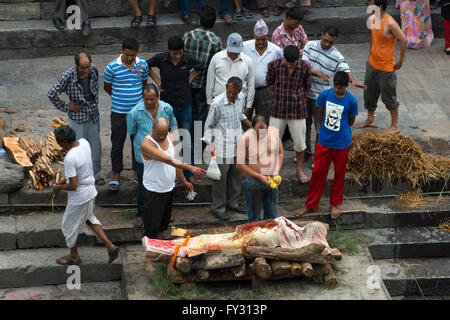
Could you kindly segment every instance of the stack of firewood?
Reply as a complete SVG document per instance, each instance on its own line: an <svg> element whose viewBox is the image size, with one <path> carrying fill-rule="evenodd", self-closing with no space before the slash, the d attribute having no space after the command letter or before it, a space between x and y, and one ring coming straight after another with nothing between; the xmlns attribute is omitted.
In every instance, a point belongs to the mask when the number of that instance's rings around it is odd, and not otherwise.
<svg viewBox="0 0 450 320"><path fill-rule="evenodd" d="M41 147L42 153L42 155L47 157L50 161L51 162L57 162L61 164L62 164L62 159L63 161L65 155L65 151L59 145L57 142L53 131L47 135L47 136L45 140L41 140L39 143Z"/></svg>
<svg viewBox="0 0 450 320"><path fill-rule="evenodd" d="M41 147L37 144L35 142L32 138L25 136L21 136L19 139L19 145L26 153L28 157L31 161L34 164L41 154Z"/></svg>
<svg viewBox="0 0 450 320"><path fill-rule="evenodd" d="M330 254L326 255L321 254L326 245L320 244L312 244L300 249L274 248L255 246L249 246L238 249L212 250L196 255L189 255L185 257L177 257L173 269L169 273L172 283L203 282L261 279L266 280L273 280L304 277L309 278L318 275L324 275L324 284L329 287L337 287L337 281L331 265L335 262L342 259L342 255L338 249L332 249Z"/></svg>

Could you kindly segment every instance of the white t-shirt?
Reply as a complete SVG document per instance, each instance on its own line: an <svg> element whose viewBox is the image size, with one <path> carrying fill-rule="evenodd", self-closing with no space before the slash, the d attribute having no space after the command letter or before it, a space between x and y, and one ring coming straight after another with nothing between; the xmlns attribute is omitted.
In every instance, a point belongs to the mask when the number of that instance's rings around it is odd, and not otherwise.
<svg viewBox="0 0 450 320"><path fill-rule="evenodd" d="M73 205L81 205L96 197L97 193L95 186L95 179L93 173L93 168L91 154L91 149L88 141L83 138L78 141L80 146L70 149L66 155L64 160L65 176L67 180L66 184L69 183L69 178L73 177L77 177L77 189L74 191L67 191L68 195L68 204Z"/></svg>

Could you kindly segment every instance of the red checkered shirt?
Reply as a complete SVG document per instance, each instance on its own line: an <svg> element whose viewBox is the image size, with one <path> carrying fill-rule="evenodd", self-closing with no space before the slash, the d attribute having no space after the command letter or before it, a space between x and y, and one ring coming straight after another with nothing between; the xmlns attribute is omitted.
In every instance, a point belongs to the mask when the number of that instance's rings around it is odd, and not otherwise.
<svg viewBox="0 0 450 320"><path fill-rule="evenodd" d="M273 103L271 115L273 117L281 119L303 119L307 117L307 93L310 89L311 83L311 68L309 64L299 58L297 65L291 75L289 77L289 72L283 58L269 62L266 80L267 84L273 87Z"/></svg>

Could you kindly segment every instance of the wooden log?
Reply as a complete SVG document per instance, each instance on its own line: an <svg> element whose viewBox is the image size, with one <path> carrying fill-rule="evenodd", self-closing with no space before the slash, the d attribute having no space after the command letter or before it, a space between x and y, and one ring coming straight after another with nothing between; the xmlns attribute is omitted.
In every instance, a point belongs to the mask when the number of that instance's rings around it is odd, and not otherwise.
<svg viewBox="0 0 450 320"><path fill-rule="evenodd" d="M14 162L26 168L32 168L33 164L29 158L26 153L19 145L19 138L15 137L4 137L3 139L3 143L4 147L8 149L11 152Z"/></svg>
<svg viewBox="0 0 450 320"><path fill-rule="evenodd" d="M185 274L189 274L190 273L192 269L192 265L189 259L185 257L177 257L176 260L175 268L181 272Z"/></svg>
<svg viewBox="0 0 450 320"><path fill-rule="evenodd" d="M299 276L303 275L303 269L300 263L298 262L290 262L290 272L295 276Z"/></svg>
<svg viewBox="0 0 450 320"><path fill-rule="evenodd" d="M210 272L206 270L202 270L204 269L200 270L197 270L197 275L200 281L206 281L210 276Z"/></svg>
<svg viewBox="0 0 450 320"><path fill-rule="evenodd" d="M251 280L255 279L255 276L251 274L247 274L241 277L237 277L231 272L230 271L226 272L219 272L215 270L208 271L209 273L209 277L205 280L200 279L196 272L192 272L188 275L183 275L184 282L205 282L228 281L235 281L240 280L238 281L247 280Z"/></svg>
<svg viewBox="0 0 450 320"><path fill-rule="evenodd" d="M188 282L187 278L183 276L183 274L177 270L171 270L170 267L170 263L168 266L168 272L169 278L172 283L184 283Z"/></svg>
<svg viewBox="0 0 450 320"><path fill-rule="evenodd" d="M328 287L336 287L338 283L335 275L332 269L331 265L327 264L329 265L325 265L328 269L328 274L326 274L324 280L324 284Z"/></svg>
<svg viewBox="0 0 450 320"><path fill-rule="evenodd" d="M247 268L245 263L238 267L231 268L231 271L235 277L239 278L243 277L247 275Z"/></svg>
<svg viewBox="0 0 450 320"><path fill-rule="evenodd" d="M243 248L244 255L248 259L253 259L257 257L262 257L275 260L282 260L302 262L316 263L321 264L333 263L334 259L331 254L329 255L322 255L321 253L326 246L322 244L312 244L305 247L298 249L293 249L277 247L277 248L247 246Z"/></svg>
<svg viewBox="0 0 450 320"><path fill-rule="evenodd" d="M197 264L196 269L200 269L210 270L226 268L236 267L240 266L245 263L244 257L240 249L228 249L224 250L210 250L201 255L196 259ZM197 265L202 265L202 263L198 261L202 259L204 260L204 266L201 268Z"/></svg>
<svg viewBox="0 0 450 320"><path fill-rule="evenodd" d="M257 277L261 279L267 279L271 277L272 275L272 271L269 265L264 257L257 257L251 265L249 266Z"/></svg>
<svg viewBox="0 0 450 320"><path fill-rule="evenodd" d="M325 275L329 274L330 270L332 270L330 264L313 264L313 276L321 275Z"/></svg>
<svg viewBox="0 0 450 320"><path fill-rule="evenodd" d="M331 254L334 258L337 261L341 261L342 259L342 254L337 248L333 248L332 250L331 248Z"/></svg>
<svg viewBox="0 0 450 320"><path fill-rule="evenodd" d="M274 260L270 261L270 268L271 266L272 273L274 276L286 274L290 273L291 269L291 265L289 261L283 261Z"/></svg>
<svg viewBox="0 0 450 320"><path fill-rule="evenodd" d="M314 274L314 270L312 265L310 264L312 263L303 262L305 263L301 263L301 266L303 275L309 278L313 276Z"/></svg>
<svg viewBox="0 0 450 320"><path fill-rule="evenodd" d="M191 259L192 267L193 270L197 270L204 269L206 262L207 261L203 258L203 254L195 256L194 255Z"/></svg>

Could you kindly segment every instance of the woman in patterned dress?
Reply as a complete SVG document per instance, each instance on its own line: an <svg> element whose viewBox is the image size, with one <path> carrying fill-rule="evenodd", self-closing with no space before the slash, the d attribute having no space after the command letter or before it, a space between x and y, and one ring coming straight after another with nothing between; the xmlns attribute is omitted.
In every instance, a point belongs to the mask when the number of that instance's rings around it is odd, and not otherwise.
<svg viewBox="0 0 450 320"><path fill-rule="evenodd" d="M408 44L408 48L414 49L418 49L431 46L434 40L434 36L432 28L429 0L397 0L396 8L400 7L401 15L402 29L407 38Z"/></svg>

